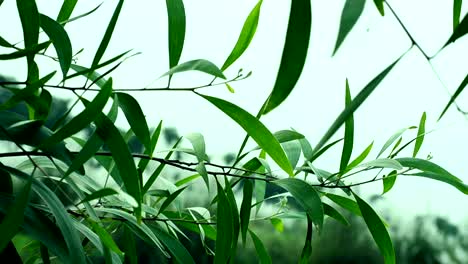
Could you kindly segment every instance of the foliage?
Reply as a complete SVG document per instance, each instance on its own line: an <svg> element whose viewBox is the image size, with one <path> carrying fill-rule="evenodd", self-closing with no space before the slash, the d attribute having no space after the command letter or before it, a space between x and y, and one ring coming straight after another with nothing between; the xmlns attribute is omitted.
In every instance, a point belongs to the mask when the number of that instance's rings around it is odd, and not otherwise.
<svg viewBox="0 0 468 264"><path fill-rule="evenodd" d="M234 104L202 93L203 88L226 84L231 92L230 83L248 78L251 73L229 77L225 71L245 52L254 37L261 12L262 0L258 1L244 23L237 42L221 68L202 58L179 63L184 46L186 23L184 3L180 0L166 0L168 15L169 69L160 75L168 78L168 87L120 89L110 75L129 56L127 52L103 61L125 1L119 0L90 66L78 65L65 25L93 14L98 7L84 14L71 18L77 0L65 0L56 19L46 16L33 0L16 0L24 41L14 44L1 36L2 60L25 59L27 66L26 81L0 80L1 88L9 93L9 98L0 105L0 139L15 145L15 150L0 154L0 158L23 157L20 164L10 164L5 160L0 164L1 184L0 210L2 215L1 229L8 232L0 238L1 253L10 259L28 256L28 261L95 262L146 262L148 258L161 262L166 257L180 263L194 263L195 256L188 251L187 239L199 239L216 264L233 261L239 246L237 241L252 239L261 263L270 263L271 259L261 239L250 227L253 221L271 221L280 227L284 218L295 216L307 224L304 247L298 258L302 264L308 262L313 251L312 236L323 231L324 217L333 218L345 224L348 220L335 208L342 208L363 218L386 263L395 263L395 252L384 220L367 202L356 194L356 186L382 180L386 192L390 191L397 177L418 176L446 182L468 195L468 186L448 171L428 160L416 157L425 136L425 113L420 119L418 132L413 139L399 147L404 130L400 130L387 141L375 159L367 159L373 143L353 160L354 113L379 85L406 53L402 54L376 76L353 98L346 83L345 107L314 147L301 133L291 130L272 132L260 121L261 117L274 110L288 97L301 76L309 46L312 20L310 0L292 0L283 53L274 87L256 116ZM141 92L173 91L192 93L204 99L236 122L248 133L231 165L211 163L202 134L194 133L177 139L163 158L156 155L163 126L162 122L152 131L137 100L131 94ZM335 53L343 42L362 12L363 1L348 1L344 5ZM206 85L172 89L170 80L185 71L197 71L213 76L213 81ZM54 88L69 91L76 100L51 126L48 122L52 107ZM343 148L339 169L332 173L316 167L315 160L342 140ZM200 180L205 184L211 202L188 207L180 202L180 197ZM279 197L293 197L298 205L296 210L280 205L276 214L263 217L258 210L267 201ZM466 16L459 24L454 22L454 32L447 45L468 33ZM37 57L52 58L61 73L45 72L47 68L38 63ZM122 113L132 129L123 134L114 124L117 116ZM375 0L376 12L396 15L386 1ZM167 166L186 173L182 179L174 180L167 176ZM129 147L129 142L134 136L144 148L141 152ZM400 157L401 151L414 143L413 157ZM90 166L94 159L99 165L98 169L107 171L104 178L95 177L97 169ZM328 143L344 124L344 139ZM249 137L259 144L257 148L245 151ZM13 111L19 105L26 105L27 113L21 115ZM66 83L71 79L84 81L83 86L71 86ZM266 190L273 187L280 191L275 196L265 196ZM84 108L75 117L70 114L81 103ZM372 176L365 180L350 180L354 175ZM283 172L272 170L271 166L278 166ZM448 102L453 102L464 86ZM83 95L94 94L89 101ZM409 34L413 46L419 47ZM55 54L48 49L52 44ZM42 42L41 31L46 39ZM193 238L195 232L200 238ZM169 133L165 137L175 137Z"/></svg>

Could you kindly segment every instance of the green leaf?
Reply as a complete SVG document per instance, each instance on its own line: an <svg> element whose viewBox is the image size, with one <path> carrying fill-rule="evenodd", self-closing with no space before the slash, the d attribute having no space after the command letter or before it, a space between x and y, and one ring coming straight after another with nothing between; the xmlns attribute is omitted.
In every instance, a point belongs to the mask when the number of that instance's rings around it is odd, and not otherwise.
<svg viewBox="0 0 468 264"><path fill-rule="evenodd" d="M353 193L367 226L373 238L380 250L384 258L384 264L392 264L396 263L396 259L394 250L392 242L384 224L381 219L372 208L371 206L354 193Z"/></svg>
<svg viewBox="0 0 468 264"><path fill-rule="evenodd" d="M350 170L352 169L361 163L368 155L372 149L373 145L373 141L368 147L366 147L362 153L351 162L350 162L345 170L345 172Z"/></svg>
<svg viewBox="0 0 468 264"><path fill-rule="evenodd" d="M114 12L104 35L94 57L91 68L93 68L98 65L104 54L107 48L114 30L121 10L123 5L124 0L119 0L119 1Z"/></svg>
<svg viewBox="0 0 468 264"><path fill-rule="evenodd" d="M440 115L438 120L440 120L444 115L448 109L451 105L451 104L455 102L456 98L458 98L458 97L465 88L468 83L468 74L463 80L455 92L451 97L449 101L445 107ZM468 19L467 20L467 32L468 30ZM468 17L468 15L466 16Z"/></svg>
<svg viewBox="0 0 468 264"><path fill-rule="evenodd" d="M85 198L81 200L80 204L83 203L98 199L100 199L104 197L118 194L119 193L115 190L111 188L102 188L102 189L95 191L94 191L87 195L86 196Z"/></svg>
<svg viewBox="0 0 468 264"><path fill-rule="evenodd" d="M108 248L116 253L120 255L123 255L123 253L119 248L113 239L106 229L105 229L98 223L88 218L88 222L99 237L102 243Z"/></svg>
<svg viewBox="0 0 468 264"><path fill-rule="evenodd" d="M168 16L168 34L169 60L169 67L171 68L175 67L178 63L183 49L186 27L186 21L184 5L182 0L166 0L166 4Z"/></svg>
<svg viewBox="0 0 468 264"><path fill-rule="evenodd" d="M46 48L50 43L51 42L46 42L39 44L27 49L21 49L17 51L7 54L0 54L0 60L10 60L20 58L25 56L29 57L32 55L36 54L40 51Z"/></svg>
<svg viewBox="0 0 468 264"><path fill-rule="evenodd" d="M181 242L176 238L170 235L154 224L153 223L150 227L150 228L166 247L177 262L178 263L185 264L185 263L189 264L191 263L195 264L195 262L190 254Z"/></svg>
<svg viewBox="0 0 468 264"><path fill-rule="evenodd" d="M306 59L309 43L312 19L311 5L310 0L292 0L285 43L279 69L274 87L269 97L262 108L262 114L266 114L281 104L289 95L295 86L302 72Z"/></svg>
<svg viewBox="0 0 468 264"><path fill-rule="evenodd" d="M284 226L283 221L279 218L271 218L270 221L271 225L272 224L276 231L280 232L281 234L284 230Z"/></svg>
<svg viewBox="0 0 468 264"><path fill-rule="evenodd" d="M193 60L186 62L183 63L173 67L167 72L160 77L169 76L178 73L182 72L191 71L200 71L219 78L226 79L226 78L223 73L216 65L211 62L207 60L201 59L196 59L198 60Z"/></svg>
<svg viewBox="0 0 468 264"><path fill-rule="evenodd" d="M297 141L288 141L290 142L282 143L282 146L287 156L290 163L293 168L296 168L297 164L299 161L301 153L301 146L299 142Z"/></svg>
<svg viewBox="0 0 468 264"><path fill-rule="evenodd" d="M150 140L150 144L149 148L145 148L145 154L151 157L153 157L153 153L156 148L157 143L159 138L162 127L162 120L161 120L158 125L156 129L154 130L153 135L152 135ZM138 164L138 170L141 172L143 172L146 168L150 160L151 159L140 159L139 163Z"/></svg>
<svg viewBox="0 0 468 264"><path fill-rule="evenodd" d="M230 211L231 209L232 221L232 229L231 250L229 254L229 256L236 256L238 241L240 230L240 219L239 212L234 194L230 183L226 176L225 179L225 189L226 195L229 205Z"/></svg>
<svg viewBox="0 0 468 264"><path fill-rule="evenodd" d="M234 93L235 93L235 91L233 87L228 83L225 83L226 86L229 91L229 92Z"/></svg>
<svg viewBox="0 0 468 264"><path fill-rule="evenodd" d="M130 50L129 50L118 55L104 62L90 68L87 68L79 65L73 64L70 66L76 73L69 75L65 78L65 80L73 78L81 75L93 81L93 82L96 81L96 84L101 88L106 81L99 73L95 71L110 64L116 61L117 61L130 52ZM115 68L121 63L121 62L115 66L113 67Z"/></svg>
<svg viewBox="0 0 468 264"><path fill-rule="evenodd" d="M338 35L333 53L333 55L335 54L347 36L358 20L362 13L364 9L365 5L365 0L346 0L346 1L341 14L340 25Z"/></svg>
<svg viewBox="0 0 468 264"><path fill-rule="evenodd" d="M331 206L323 202L324 214L336 220L344 225L349 226L349 223L343 215L334 208Z"/></svg>
<svg viewBox="0 0 468 264"><path fill-rule="evenodd" d="M386 141L376 158L377 158L389 147L399 138L400 138L403 133L409 129L415 128L413 127L409 127L407 128L403 128L399 130L395 133Z"/></svg>
<svg viewBox="0 0 468 264"><path fill-rule="evenodd" d="M349 115L345 122L345 126L344 139L343 147L340 164L340 171L344 171L346 168L351 157L353 147L354 131L354 123L353 114ZM348 80L346 80L346 87L345 106L347 109L350 105L352 100L351 97Z"/></svg>
<svg viewBox="0 0 468 264"><path fill-rule="evenodd" d="M233 221L232 212L229 203L228 199L221 185L217 182L217 194L218 199L216 216L217 216L216 222L217 222L216 228L217 230L217 234L215 246L215 256L214 263L219 264L223 264L227 263L230 256L229 255L231 248L233 232Z"/></svg>
<svg viewBox="0 0 468 264"><path fill-rule="evenodd" d="M455 32L459 24L461 11L462 5L462 0L454 0L453 5L453 31Z"/></svg>
<svg viewBox="0 0 468 264"><path fill-rule="evenodd" d="M455 29L449 39L445 44L443 47L443 48L450 44L454 42L468 33L468 15L465 15L465 16L459 24Z"/></svg>
<svg viewBox="0 0 468 264"><path fill-rule="evenodd" d="M89 103L83 111L72 119L50 137L43 142L42 141L41 147L47 147L52 146L77 133L88 126L92 122L101 114L103 109L112 93L112 79L109 79L105 86L101 89L91 103Z"/></svg>
<svg viewBox="0 0 468 264"><path fill-rule="evenodd" d="M309 159L306 161L312 162L314 161L323 154L329 149L344 139L342 138L337 140L336 140L326 145L318 151L316 152L313 151L310 159Z"/></svg>
<svg viewBox="0 0 468 264"><path fill-rule="evenodd" d="M382 17L383 15L384 17L385 12L384 11L384 0L374 0L374 2L378 10Z"/></svg>
<svg viewBox="0 0 468 264"><path fill-rule="evenodd" d="M70 17L78 1L79 0L64 0L58 15L56 21L60 23L67 21Z"/></svg>
<svg viewBox="0 0 468 264"><path fill-rule="evenodd" d="M395 169L394 171L393 171L383 178L383 191L382 195L386 193L392 189L396 181L397 175L397 173Z"/></svg>
<svg viewBox="0 0 468 264"><path fill-rule="evenodd" d="M277 139L279 143L284 143L289 142L295 140L299 140L304 139L304 135L292 130L281 130L274 133L273 132L273 136ZM258 146L253 149L254 150L260 149L260 147Z"/></svg>
<svg viewBox="0 0 468 264"><path fill-rule="evenodd" d="M314 154L319 151L341 126L359 107L368 97L375 89L391 70L400 59L399 57L396 61L389 66L377 76L369 83L359 93L350 103L340 114L325 134L319 142L314 149Z"/></svg>
<svg viewBox="0 0 468 264"><path fill-rule="evenodd" d="M52 42L55 48L61 68L63 74L63 78L65 78L70 67L72 60L72 45L69 38L67 33L64 29L62 25L45 15L40 14L40 26L48 36Z"/></svg>
<svg viewBox="0 0 468 264"><path fill-rule="evenodd" d="M313 224L312 226L313 221L311 219L309 215L307 215L307 230L306 237L303 249L302 250L299 262L299 264L305 264L309 263L309 260L312 254L312 242Z"/></svg>
<svg viewBox="0 0 468 264"><path fill-rule="evenodd" d="M354 214L358 216L362 216L361 212L357 203L354 201L348 198L341 196L329 193L324 194L332 201L343 208Z"/></svg>
<svg viewBox="0 0 468 264"><path fill-rule="evenodd" d="M263 1L259 0L257 4L253 8L245 21L237 42L235 46L221 68L222 71L224 71L236 61L245 51L248 47L252 40L255 34L258 24L261 6Z"/></svg>
<svg viewBox="0 0 468 264"><path fill-rule="evenodd" d="M125 260L126 264L127 262L131 264L138 264L138 255L136 245L135 236L127 225L123 225L123 246L125 254Z"/></svg>
<svg viewBox="0 0 468 264"><path fill-rule="evenodd" d="M119 92L115 94L118 96L118 102L120 107L125 115L127 120L136 136L141 142L145 148L151 150L150 137L149 129L146 121L145 116L137 100L136 100L129 94Z"/></svg>
<svg viewBox="0 0 468 264"><path fill-rule="evenodd" d="M22 188L20 193L17 196L14 203L9 207L8 211L3 219L0 224L0 234L2 234L0 237L0 252L2 252L14 236L15 236L23 222L24 216L23 218L25 208L28 206L30 192L31 190L31 178ZM10 177L8 174L6 176ZM5 176L4 174L0 176Z"/></svg>
<svg viewBox="0 0 468 264"><path fill-rule="evenodd" d="M13 48L14 46L2 37L0 35L0 46L8 48Z"/></svg>
<svg viewBox="0 0 468 264"><path fill-rule="evenodd" d="M404 174L410 176L417 176L429 178L440 181L444 182L453 186L458 189L465 194L468 194L468 186L462 182L462 180L453 175L449 172L438 165L429 161L421 159L415 158L397 158L396 160L401 163L404 167L413 168L423 171L419 173L409 174Z"/></svg>
<svg viewBox="0 0 468 264"><path fill-rule="evenodd" d="M301 145L302 152L304 156L305 160L311 160L313 156L313 151L310 142L305 138L301 139L299 139L299 141Z"/></svg>
<svg viewBox="0 0 468 264"><path fill-rule="evenodd" d="M413 153L413 157L417 157L416 156L419 151L424 139L425 131L426 114L425 111L421 117L417 134L417 136L415 144Z"/></svg>
<svg viewBox="0 0 468 264"><path fill-rule="evenodd" d="M357 167L367 167L365 168L371 167L384 168L388 168L398 170L402 170L403 168L402 164L401 164L397 161L393 159L383 158L379 159L378 159L361 164Z"/></svg>
<svg viewBox="0 0 468 264"><path fill-rule="evenodd" d="M39 13L36 5L35 0L17 0L16 3L22 25L25 50L32 49L38 44L40 22ZM34 59L35 53L30 53L27 55L28 71L28 80L31 81L32 77L31 75L35 64Z"/></svg>
<svg viewBox="0 0 468 264"><path fill-rule="evenodd" d="M261 264L271 264L272 262L272 260L265 247L260 239L253 231L249 229L249 233L251 237L253 242L258 256Z"/></svg>
<svg viewBox="0 0 468 264"><path fill-rule="evenodd" d="M241 108L231 103L218 98L204 95L200 95L213 104L239 124L256 142L278 165L281 168L290 175L293 175L293 170L289 161L284 151L277 140L267 128L256 118Z"/></svg>
<svg viewBox="0 0 468 264"><path fill-rule="evenodd" d="M170 194L165 200L161 206L158 211L158 215L164 211L179 195L180 194L187 188L185 187L183 187Z"/></svg>
<svg viewBox="0 0 468 264"><path fill-rule="evenodd" d="M272 183L281 187L288 191L297 201L301 205L313 222L313 223L317 225L319 230L322 230L324 215L323 208L321 200L317 192L314 187L313 187L305 181L293 178L287 178L273 181Z"/></svg>
<svg viewBox="0 0 468 264"><path fill-rule="evenodd" d="M198 174L193 174L195 175L191 175L184 178L180 180L175 183L175 186L179 187L196 179L200 177L202 175Z"/></svg>

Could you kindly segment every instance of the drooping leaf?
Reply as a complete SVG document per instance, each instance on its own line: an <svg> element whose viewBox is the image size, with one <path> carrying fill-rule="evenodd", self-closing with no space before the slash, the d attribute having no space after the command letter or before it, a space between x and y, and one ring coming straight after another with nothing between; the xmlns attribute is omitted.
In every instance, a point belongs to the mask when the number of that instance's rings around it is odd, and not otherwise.
<svg viewBox="0 0 468 264"><path fill-rule="evenodd" d="M424 139L425 131L426 114L425 111L421 117L418 129L417 136L415 143L413 154L413 157L416 157L417 153L418 153L420 148L422 145Z"/></svg>
<svg viewBox="0 0 468 264"><path fill-rule="evenodd" d="M117 245L112 237L104 227L103 227L98 223L88 218L88 222L99 237L102 243L108 248L116 253L120 255L124 254L123 253Z"/></svg>
<svg viewBox="0 0 468 264"><path fill-rule="evenodd" d="M137 100L134 99L130 94L124 93L119 92L115 94L119 97L118 98L119 105L125 115L127 120L138 139L139 139L146 149L151 149L149 128L148 127L145 116Z"/></svg>
<svg viewBox="0 0 468 264"><path fill-rule="evenodd" d="M63 78L65 78L70 67L72 60L72 45L69 38L67 33L64 29L62 25L45 15L40 14L40 26L48 36L52 42L55 48L61 68L63 74Z"/></svg>
<svg viewBox="0 0 468 264"><path fill-rule="evenodd" d="M393 159L383 158L380 159L378 159L364 163L363 163L357 166L360 167L371 167L384 168L388 168L392 169L399 170L403 169L403 166L397 161Z"/></svg>
<svg viewBox="0 0 468 264"><path fill-rule="evenodd" d="M439 117L439 121L442 118L448 109L455 101L461 93L465 88L468 83L468 75L467 75L460 84L455 92L451 97L449 101L443 110ZM468 27L468 19L467 20L467 29ZM466 16L468 17L468 15ZM468 29L467 30L468 32Z"/></svg>
<svg viewBox="0 0 468 264"><path fill-rule="evenodd" d="M59 23L67 21L70 17L78 1L79 0L64 0L56 20Z"/></svg>
<svg viewBox="0 0 468 264"><path fill-rule="evenodd" d="M259 19L260 11L263 0L259 0L258 2L251 11L246 20L244 24L236 44L228 57L221 68L222 71L224 71L236 61L245 51L248 47L254 36L256 31Z"/></svg>
<svg viewBox="0 0 468 264"><path fill-rule="evenodd" d="M374 0L375 6L376 6L378 10L382 17L383 15L384 17L385 12L384 11L384 0Z"/></svg>
<svg viewBox="0 0 468 264"><path fill-rule="evenodd" d="M106 81L101 75L96 72L99 69L115 62L122 58L127 54L131 51L130 50L125 52L124 52L110 59L95 66L88 68L79 65L73 64L70 66L76 73L68 75L65 79L65 80L73 78L79 76L83 76L93 81L97 80L96 84L101 88Z"/></svg>
<svg viewBox="0 0 468 264"><path fill-rule="evenodd" d="M407 128L403 128L394 133L385 143L379 153L376 158L377 158L387 149L392 145L395 141L396 140L401 137L402 134L409 129L413 129L415 127L409 127Z"/></svg>
<svg viewBox="0 0 468 264"><path fill-rule="evenodd" d="M102 189L95 191L92 192L85 197L80 203L83 203L98 199L100 199L104 197L118 194L119 193L115 190L111 188L102 188Z"/></svg>
<svg viewBox="0 0 468 264"><path fill-rule="evenodd" d="M290 175L293 175L293 170L285 153L277 140L267 128L256 118L241 108L231 103L218 98L204 95L200 95L213 104L239 124L257 143L282 169Z"/></svg>
<svg viewBox="0 0 468 264"><path fill-rule="evenodd" d="M253 242L258 256L261 264L271 264L272 262L272 260L267 250L260 239L253 231L249 229L249 233L251 237Z"/></svg>
<svg viewBox="0 0 468 264"><path fill-rule="evenodd" d="M157 143L161 132L162 126L162 119L153 133L150 140L150 144L149 148L145 148L145 154L151 157L153 157L153 153L156 148ZM138 164L138 170L141 172L143 172L147 166L150 160L148 159L141 159Z"/></svg>
<svg viewBox="0 0 468 264"><path fill-rule="evenodd" d="M225 179L225 189L226 195L229 205L230 211L231 209L232 221L232 230L231 249L229 255L232 256L236 256L238 241L240 230L240 219L239 212L236 201L234 193L232 189L231 184L227 178L226 176Z"/></svg>
<svg viewBox="0 0 468 264"><path fill-rule="evenodd" d="M173 67L167 72L160 77L167 76L169 76L177 73L189 71L199 71L219 78L226 79L226 78L223 73L216 65L209 61L204 59L198 59L194 60L188 61Z"/></svg>
<svg viewBox="0 0 468 264"><path fill-rule="evenodd" d="M0 54L0 60L8 60L17 59L23 57L29 57L34 54L36 54L40 51L46 48L50 43L51 42L44 42L27 49L21 49L17 51L11 53L5 54Z"/></svg>
<svg viewBox="0 0 468 264"><path fill-rule="evenodd" d="M37 7L35 0L17 0L16 3L20 18L23 31L24 45L26 50L30 50L34 48L38 44L40 23L39 13ZM28 75L28 80L33 82L34 78L32 75L35 67L34 59L35 53L27 53Z"/></svg>
<svg viewBox="0 0 468 264"><path fill-rule="evenodd" d="M304 139L304 135L292 130L279 130L281 131L274 132L273 135L278 141L279 143L283 143L290 142L290 141ZM254 150L260 149L262 147L257 146Z"/></svg>
<svg viewBox="0 0 468 264"><path fill-rule="evenodd" d="M361 212L357 203L354 201L348 198L341 196L329 193L324 194L331 200L338 205L354 214L358 216L362 216Z"/></svg>
<svg viewBox="0 0 468 264"><path fill-rule="evenodd" d="M169 53L169 67L171 68L175 67L178 63L183 49L185 36L186 24L185 10L184 5L182 0L166 0L166 4L168 16L168 41Z"/></svg>
<svg viewBox="0 0 468 264"><path fill-rule="evenodd" d="M291 194L303 208L307 213L313 222L313 223L317 225L319 230L322 230L324 215L323 208L321 200L316 190L309 184L305 181L293 178L287 178L273 181L273 183L283 188L291 193Z"/></svg>
<svg viewBox="0 0 468 264"><path fill-rule="evenodd" d="M385 226L381 219L372 208L371 206L354 193L353 193L367 226L373 238L380 250L384 258L384 264L396 264L396 259L395 254L392 242Z"/></svg>
<svg viewBox="0 0 468 264"><path fill-rule="evenodd" d="M225 84L229 92L234 93L235 93L235 91L233 87L228 83Z"/></svg>
<svg viewBox="0 0 468 264"><path fill-rule="evenodd" d="M340 25L338 35L333 53L333 55L335 54L351 30L354 26L361 15L364 9L365 4L365 0L346 0L346 1L341 14Z"/></svg>
<svg viewBox="0 0 468 264"><path fill-rule="evenodd" d="M184 263L191 264L191 263L195 264L195 262L190 254L184 246L180 241L180 240L170 235L154 224L148 226L150 227L150 228L166 247L177 262L178 263Z"/></svg>
<svg viewBox="0 0 468 264"><path fill-rule="evenodd" d="M200 177L201 175L197 173L198 174L191 175L184 178L180 180L175 183L175 186L179 187L192 181Z"/></svg>
<svg viewBox="0 0 468 264"><path fill-rule="evenodd" d="M215 246L215 256L214 263L219 264L224 264L228 262L232 242L233 230L233 220L232 213L227 196L218 181L217 184L217 194L218 200L216 217L217 215L217 226L216 224L217 234Z"/></svg>
<svg viewBox="0 0 468 264"><path fill-rule="evenodd" d="M312 147L310 143L306 138L301 138L303 139L299 139L299 141L301 145L302 152L304 156L305 160L311 160L312 158L313 152Z"/></svg>
<svg viewBox="0 0 468 264"><path fill-rule="evenodd" d="M309 215L307 215L307 228L306 237L303 249L302 250L299 262L299 264L305 264L309 263L309 260L312 254L312 242L313 226L313 222Z"/></svg>
<svg viewBox="0 0 468 264"><path fill-rule="evenodd" d="M381 194L384 194L391 190L396 182L397 174L396 170L393 171L383 178L383 193Z"/></svg>
<svg viewBox="0 0 468 264"><path fill-rule="evenodd" d="M275 84L273 89L269 97L262 108L262 114L266 114L281 104L289 95L295 86L302 72L306 59L309 44L312 19L311 4L310 0L292 0L288 25L284 47L280 65Z"/></svg>
<svg viewBox="0 0 468 264"><path fill-rule="evenodd" d="M454 0L453 3L453 31L455 31L456 30L458 26L460 21L460 17L462 5L462 0Z"/></svg>
<svg viewBox="0 0 468 264"><path fill-rule="evenodd" d="M460 22L453 32L449 39L445 44L444 47L454 42L468 33L468 15L465 15L465 16Z"/></svg>
<svg viewBox="0 0 468 264"><path fill-rule="evenodd" d="M352 161L349 163L345 171L348 171L352 169L361 163L368 155L372 149L373 145L373 141L368 147L366 147L362 153Z"/></svg>
<svg viewBox="0 0 468 264"><path fill-rule="evenodd" d="M314 149L314 154L319 151L341 126L359 107L368 97L375 89L391 70L399 60L399 58L378 75L362 89L359 93L351 102L340 114L319 142Z"/></svg>
<svg viewBox="0 0 468 264"><path fill-rule="evenodd" d="M336 220L344 225L349 226L349 223L343 215L334 208L331 206L323 202L324 214Z"/></svg>
<svg viewBox="0 0 468 264"><path fill-rule="evenodd" d="M353 147L354 135L354 121L353 114L352 114L346 119L345 124L344 141L340 164L340 171L344 171L346 168L351 157ZM345 106L347 109L350 105L352 100L351 97L348 80L346 80L346 87Z"/></svg>

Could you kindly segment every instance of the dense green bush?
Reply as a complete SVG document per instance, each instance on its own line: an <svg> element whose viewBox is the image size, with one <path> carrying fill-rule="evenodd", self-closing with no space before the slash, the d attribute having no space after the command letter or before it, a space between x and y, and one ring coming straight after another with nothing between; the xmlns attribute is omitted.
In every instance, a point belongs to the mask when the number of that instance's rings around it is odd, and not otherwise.
<svg viewBox="0 0 468 264"><path fill-rule="evenodd" d="M401 135L414 127L396 132L381 148L376 159L367 158L373 143L352 160L354 132L353 114L406 53L402 54L376 76L353 98L346 82L345 107L320 140L313 146L299 131L283 130L273 133L260 121L261 117L275 110L290 94L302 73L309 45L312 20L310 0L292 0L284 47L274 87L257 114L253 115L233 103L203 93L203 88L224 85L232 92L230 83L248 78L252 74L240 71L233 77L226 76L226 71L247 49L256 32L263 1L258 1L245 21L237 42L221 68L204 58L180 62L186 30L185 8L182 0L167 0L169 62L168 71L160 76L168 79L167 87L122 89L111 77L114 70L133 54L126 52L107 60L104 55L112 38L124 1L119 0L91 64L87 67L74 63L80 52L74 49L64 26L94 15L94 10L71 17L78 0L65 0L56 19L44 15L33 0L16 0L24 38L16 44L6 36L0 37L0 61L20 59L27 63L24 80L2 79L0 85L8 97L0 105L0 138L15 148L0 154L0 210L2 214L0 245L2 258L30 263L41 262L85 263L90 262L123 263L171 262L186 263L210 261L217 263L233 262L237 252L246 241L253 243L261 263L272 263L271 259L262 241L252 228L254 222L269 221L277 228L282 228L284 219L299 219L306 227L303 247L297 257L300 263L308 262L312 253L312 235L324 231L324 219L333 218L345 225L349 223L336 207L362 217L386 263L395 263L394 247L387 231L388 224L356 192L356 186L381 180L385 193L392 188L397 177L418 176L446 182L468 195L468 186L448 171L428 160L416 157L425 137L425 113L421 117L414 139L403 144ZM162 122L152 131L137 100L131 94L140 92L173 91L195 94L234 120L247 134L234 158L226 159L231 165L212 163L206 151L204 137L196 132L180 138L174 131L166 130L165 139L174 142L162 157L155 154L162 149L158 143L163 127ZM339 48L362 13L365 0L347 0L344 6L335 51ZM187 71L198 71L212 76L213 80L205 85L172 89L170 79ZM341 143L342 151L339 167L332 173L316 167L315 159ZM54 111L54 90L67 90L74 99L67 110ZM467 17L458 25L460 7L455 5L453 34L446 45L468 33ZM180 199L192 186L205 196L187 206ZM131 129L123 133L114 124L118 114L124 115ZM378 12L396 15L386 1L374 0ZM272 215L264 215L259 210L267 201L277 199ZM47 58L56 63L58 71L49 72L39 61L39 57ZM344 124L344 138L328 142ZM413 156L401 157L401 150L413 146ZM247 151L246 142L251 138L259 146ZM129 147L129 142L135 137L143 148ZM446 107L451 104L465 86L465 80ZM84 107L77 115L70 115L81 103ZM81 86L69 85L70 81L83 82ZM419 45L408 35L412 42L410 49ZM180 174L178 179L171 177L174 173Z"/></svg>

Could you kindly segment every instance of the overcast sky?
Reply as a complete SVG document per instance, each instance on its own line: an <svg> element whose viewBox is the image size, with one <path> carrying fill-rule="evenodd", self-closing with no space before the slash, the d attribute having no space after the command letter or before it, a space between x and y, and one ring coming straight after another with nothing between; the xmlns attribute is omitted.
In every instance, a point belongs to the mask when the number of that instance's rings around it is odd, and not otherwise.
<svg viewBox="0 0 468 264"><path fill-rule="evenodd" d="M296 88L285 102L261 120L273 131L293 128L305 135L314 146L344 106L345 78L349 79L352 94L356 95L368 82L410 47L410 41L387 8L386 17L381 17L370 0L360 19L336 55L332 57L343 0L313 1L313 22L310 48L303 74ZM375 156L388 137L401 128L418 124L423 110L428 114L426 130L438 129L427 136L419 155L424 158L430 153L434 156L433 160L467 182L468 123L464 117L452 108L440 123L435 121L449 98L449 92L453 92L468 72L466 47L468 40L463 38L445 49L431 62L439 74L442 84L418 50L414 48L402 59L370 97L355 114L355 146L353 156L358 155L373 139L375 148L371 155ZM167 40L167 19L165 1L126 1L110 45L103 58L110 58L129 49L143 54L126 61L113 75L115 88L145 87L168 69ZM227 72L228 78L236 75L238 68L254 72L250 79L232 84L236 92L231 95L223 85L202 91L231 101L255 114L273 87L282 51L289 12L290 1L264 0L256 36L245 54ZM191 93L133 93L139 101L150 123L155 126L162 118L166 125L177 127L180 133L200 132L205 136L208 154L219 155L229 152L236 152L244 136L243 130L226 116L202 99ZM229 54L236 41L244 20L257 1L237 0L186 0L187 32L181 62L203 58L221 65ZM400 178L392 191L385 196L391 208L406 213L437 213L450 215L454 221L466 220L466 214L461 213L468 198L449 185L420 178ZM442 0L389 1L415 39L428 55L434 55L450 36L452 25L452 1ZM106 0L99 10L85 19L66 25L75 51L85 48L77 63L85 66L89 65L117 2ZM13 42L21 40L22 35L14 1L6 1L0 9L0 30L2 37ZM208 83L212 78L201 73L185 73L174 77L172 84L177 87L192 86ZM0 69L2 74L24 79L25 60L1 62ZM317 166L334 171L339 165L340 146L317 161ZM62 1L38 0L40 12L55 18ZM80 1L73 15L77 15L93 8L97 1ZM381 191L381 182L364 188L376 193ZM468 110L467 95L461 95L459 103ZM152 83L153 88L166 85L166 79ZM66 92L54 91L56 96L70 96ZM408 132L406 139L411 139L417 131ZM119 124L125 126L125 120L119 118ZM41 59L48 68L49 60Z"/></svg>

